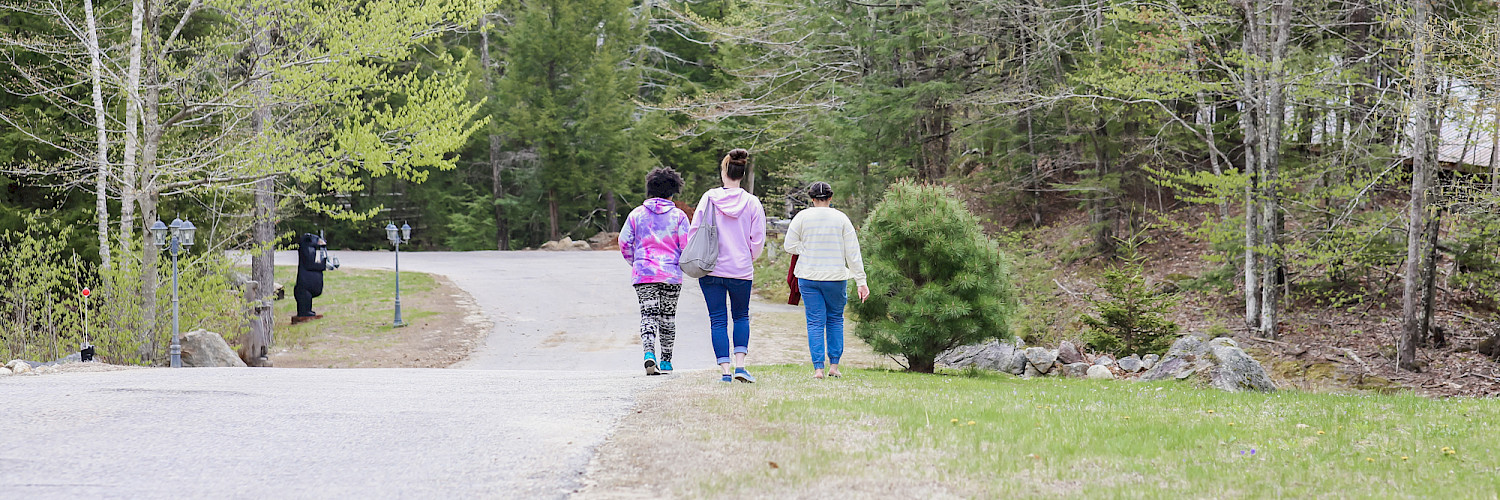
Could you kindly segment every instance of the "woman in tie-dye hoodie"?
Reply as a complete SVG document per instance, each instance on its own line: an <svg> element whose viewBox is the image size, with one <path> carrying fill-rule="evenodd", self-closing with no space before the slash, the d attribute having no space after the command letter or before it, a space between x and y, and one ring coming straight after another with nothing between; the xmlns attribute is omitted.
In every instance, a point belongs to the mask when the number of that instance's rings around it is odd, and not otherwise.
<svg viewBox="0 0 1500 500"><path fill-rule="evenodd" d="M687 242L690 223L686 214L669 199L679 192L683 183L679 174L670 168L658 168L649 173L646 179L647 200L629 214L619 236L619 244L622 255L632 266L633 281L641 311L641 328L646 374L654 375L672 371L671 359L676 330L675 317L682 280L679 258ZM655 344L660 343L660 363L656 359Z"/></svg>

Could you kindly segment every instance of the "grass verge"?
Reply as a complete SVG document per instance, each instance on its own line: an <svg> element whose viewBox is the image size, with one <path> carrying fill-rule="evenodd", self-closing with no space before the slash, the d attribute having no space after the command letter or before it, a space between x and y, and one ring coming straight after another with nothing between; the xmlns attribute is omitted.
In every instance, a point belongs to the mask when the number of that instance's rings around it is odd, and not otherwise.
<svg viewBox="0 0 1500 500"><path fill-rule="evenodd" d="M590 495L605 497L642 491L669 491L684 497L974 497L1082 495L1132 498L1195 497L1495 497L1500 489L1493 479L1500 470L1499 402L1491 399L1430 399L1409 395L1331 395L1284 391L1269 395L1227 393L1178 385L1054 379L1024 380L997 374L922 375L880 370L849 370L843 380L813 381L801 365L757 368L758 384L719 384L706 375L691 374L653 390L603 448L592 469ZM634 441L674 442L672 456L655 456L662 448ZM638 458L630 450L652 450L652 457Z"/></svg>
<svg viewBox="0 0 1500 500"><path fill-rule="evenodd" d="M445 367L463 358L479 342L479 338L488 328L467 295L440 277L414 272L401 272L402 316L407 328L393 328L395 274L390 270L342 269L324 272L324 293L313 301L313 310L325 316L321 319L291 326L290 319L297 313L294 292L296 266L282 266L275 269L277 282L285 286L286 298L275 302L275 333L273 362L279 367Z"/></svg>

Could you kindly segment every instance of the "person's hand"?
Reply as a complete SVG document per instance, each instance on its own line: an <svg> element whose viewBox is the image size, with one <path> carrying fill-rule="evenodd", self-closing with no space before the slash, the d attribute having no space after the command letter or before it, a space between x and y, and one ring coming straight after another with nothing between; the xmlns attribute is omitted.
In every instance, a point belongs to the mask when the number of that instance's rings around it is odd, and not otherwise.
<svg viewBox="0 0 1500 500"><path fill-rule="evenodd" d="M868 286L862 285L858 287L857 293L862 303L865 302L869 295L869 290Z"/></svg>

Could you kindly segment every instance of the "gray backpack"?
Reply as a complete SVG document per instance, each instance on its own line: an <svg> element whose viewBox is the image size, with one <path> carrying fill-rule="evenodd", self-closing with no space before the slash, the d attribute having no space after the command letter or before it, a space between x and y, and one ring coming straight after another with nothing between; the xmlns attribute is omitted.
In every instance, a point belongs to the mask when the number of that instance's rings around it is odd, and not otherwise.
<svg viewBox="0 0 1500 500"><path fill-rule="evenodd" d="M704 214L705 219L698 229L685 245L679 261L679 267L685 275L694 278L703 278L714 271L719 254L720 246L716 221L718 211L710 199L708 209Z"/></svg>

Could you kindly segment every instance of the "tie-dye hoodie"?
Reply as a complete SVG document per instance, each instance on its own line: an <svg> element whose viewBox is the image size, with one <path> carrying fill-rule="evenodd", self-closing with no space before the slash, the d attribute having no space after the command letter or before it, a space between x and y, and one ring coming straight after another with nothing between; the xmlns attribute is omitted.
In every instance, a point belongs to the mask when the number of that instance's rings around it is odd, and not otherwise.
<svg viewBox="0 0 1500 500"><path fill-rule="evenodd" d="M670 201L662 198L650 198L630 213L619 236L619 244L622 255L632 264L633 284L654 283L680 284L683 279L679 264L681 253L688 240L689 222L687 215Z"/></svg>

